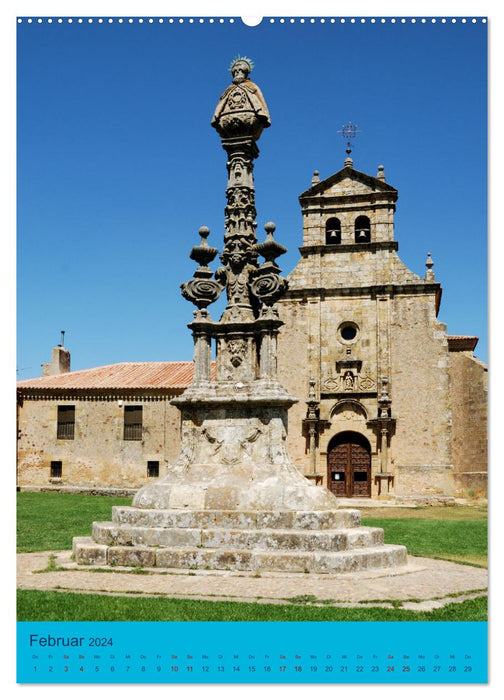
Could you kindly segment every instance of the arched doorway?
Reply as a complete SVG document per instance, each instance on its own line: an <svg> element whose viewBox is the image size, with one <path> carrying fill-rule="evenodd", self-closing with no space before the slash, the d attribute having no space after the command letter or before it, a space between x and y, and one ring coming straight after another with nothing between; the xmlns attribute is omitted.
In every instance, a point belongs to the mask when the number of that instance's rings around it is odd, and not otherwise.
<svg viewBox="0 0 504 700"><path fill-rule="evenodd" d="M371 449L369 441L361 434L351 431L345 431L333 437L328 445L327 460L327 482L329 490L337 497L352 497L356 496L371 497Z"/></svg>

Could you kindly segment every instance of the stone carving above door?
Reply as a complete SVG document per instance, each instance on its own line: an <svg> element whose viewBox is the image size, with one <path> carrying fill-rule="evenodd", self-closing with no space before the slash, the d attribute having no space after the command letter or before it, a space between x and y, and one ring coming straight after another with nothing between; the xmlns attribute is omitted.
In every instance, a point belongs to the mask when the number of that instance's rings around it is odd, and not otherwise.
<svg viewBox="0 0 504 700"><path fill-rule="evenodd" d="M344 370L340 374L327 376L322 381L321 392L325 394L329 393L331 394L376 393L377 389L377 382L367 374L362 374L349 370Z"/></svg>

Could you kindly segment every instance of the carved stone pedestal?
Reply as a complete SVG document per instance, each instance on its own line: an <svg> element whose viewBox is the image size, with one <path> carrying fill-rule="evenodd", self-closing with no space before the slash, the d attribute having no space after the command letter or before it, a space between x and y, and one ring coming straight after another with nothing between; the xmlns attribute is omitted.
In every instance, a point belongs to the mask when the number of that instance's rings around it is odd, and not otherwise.
<svg viewBox="0 0 504 700"><path fill-rule="evenodd" d="M401 566L406 564L406 547L383 544L383 529L360 526L360 512L356 510L298 511L275 511L152 509L113 507L113 522L105 523L93 523L93 538L74 538L74 553L79 564L155 567L171 569L228 569L246 571L281 571L305 573L331 573Z"/></svg>
<svg viewBox="0 0 504 700"><path fill-rule="evenodd" d="M213 274L208 266L219 251L207 244L209 228L200 227L201 243L193 248L190 257L199 264L193 278L182 286L182 295L197 307L191 327L194 340L194 381L182 395L171 401L181 410L181 453L163 478L138 490L131 508L115 508L111 523L93 523L93 538L74 538L74 551L78 564L124 565L175 568L195 568L311 572L332 572L400 565L406 563L406 548L383 544L383 530L361 527L359 511L337 510L336 498L326 489L309 482L291 463L285 448L288 410L296 400L277 381L277 335L282 324L274 307L287 286L274 259L287 250L273 239L274 224L266 223L266 241L257 243L252 162L259 152L255 143L270 120L260 89L248 80L252 62L241 58L232 64L233 84L222 95L212 123L220 134L229 160L225 236L220 268ZM213 321L206 308L226 289L227 306L219 322ZM216 344L216 379L211 380L211 342Z"/></svg>

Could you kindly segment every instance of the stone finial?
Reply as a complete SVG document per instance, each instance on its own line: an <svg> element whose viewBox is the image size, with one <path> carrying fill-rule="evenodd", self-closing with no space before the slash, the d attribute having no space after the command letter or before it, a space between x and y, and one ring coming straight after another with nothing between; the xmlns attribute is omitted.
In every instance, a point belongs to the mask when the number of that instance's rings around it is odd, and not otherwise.
<svg viewBox="0 0 504 700"><path fill-rule="evenodd" d="M349 168L353 168L353 159L348 155L344 162L344 166Z"/></svg>
<svg viewBox="0 0 504 700"><path fill-rule="evenodd" d="M190 254L190 258L198 263L200 267L204 267L206 272L208 263L214 259L218 252L218 250L209 246L207 241L210 231L208 227L202 226L199 230L199 234L201 238L201 241L199 245L193 247Z"/></svg>
<svg viewBox="0 0 504 700"><path fill-rule="evenodd" d="M389 391L388 387L389 383L389 378L386 376L380 376L380 394L378 398L379 402L386 402L390 401Z"/></svg>
<svg viewBox="0 0 504 700"><path fill-rule="evenodd" d="M389 378L386 376L380 376L380 392L378 398L378 418L382 418L391 417L391 400L389 390Z"/></svg>
<svg viewBox="0 0 504 700"><path fill-rule="evenodd" d="M308 399L306 402L308 408L307 409L306 420L319 420L319 407L320 403L317 399L315 389L316 381L313 377L309 379L309 386Z"/></svg>
<svg viewBox="0 0 504 700"><path fill-rule="evenodd" d="M386 177L385 179L384 167L383 165L379 165L378 168L378 172L376 178L381 181L385 182Z"/></svg>
<svg viewBox="0 0 504 700"><path fill-rule="evenodd" d="M199 230L201 240L200 244L193 247L190 254L190 258L199 264L193 278L187 282L180 285L184 298L193 303L200 310L204 309L219 297L224 287L216 281L211 279L213 274L208 265L215 257L218 253L218 249L209 246L207 241L210 231L208 227L203 226Z"/></svg>
<svg viewBox="0 0 504 700"><path fill-rule="evenodd" d="M277 300L281 297L287 288L288 284L286 280L280 276L280 269L275 262L275 258L287 252L286 248L274 240L273 235L276 228L274 222L267 222L264 227L267 235L265 242L254 245L258 254L265 258L265 262L260 266L250 284L250 288L252 292L264 305L263 311L267 314L267 309L273 306Z"/></svg>
<svg viewBox="0 0 504 700"><path fill-rule="evenodd" d="M273 234L276 229L274 222L267 222L264 226L267 235L265 242L256 244L255 248L260 255L265 258L265 266L269 267L273 267L276 258L287 252L287 249L282 245L275 241Z"/></svg>
<svg viewBox="0 0 504 700"><path fill-rule="evenodd" d="M317 170L316 169L313 173L313 175L311 183L312 187L319 183L320 182L319 171Z"/></svg>
<svg viewBox="0 0 504 700"><path fill-rule="evenodd" d="M434 271L432 269L434 262L432 259L430 251L429 253L428 251L427 258L425 265L427 269L425 277L426 280L430 281L434 281L435 275Z"/></svg>

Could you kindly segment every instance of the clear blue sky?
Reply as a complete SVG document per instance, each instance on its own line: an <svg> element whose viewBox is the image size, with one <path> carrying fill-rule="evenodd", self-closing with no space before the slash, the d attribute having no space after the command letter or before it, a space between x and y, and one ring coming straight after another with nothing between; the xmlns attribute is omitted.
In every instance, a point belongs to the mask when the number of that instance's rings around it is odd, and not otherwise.
<svg viewBox="0 0 504 700"><path fill-rule="evenodd" d="M192 305L181 298L179 285L191 277L196 265L187 258L202 225L211 227L210 244L222 248L227 159L210 121L219 96L230 80L227 68L234 55L245 54L256 62L251 78L261 87L271 113L272 127L262 134L255 170L258 235L262 238L264 222L273 220L277 226L276 238L290 250L278 261L286 274L297 264L303 229L297 196L309 187L314 168L325 179L343 166L345 144L337 132L349 119L363 130L354 144L354 168L374 175L382 163L389 183L399 190L395 228L401 259L415 272L424 276L427 251L432 253L436 278L444 286L440 316L451 334L474 334L481 338L475 355L487 359L486 282L487 243L486 200L487 137L486 24L352 23L268 24L249 29L238 20L233 24L106 23L18 24L18 379L36 376L65 329L65 344L72 353L72 370L123 361L152 361L192 359L192 338L185 325L192 320Z"/></svg>

